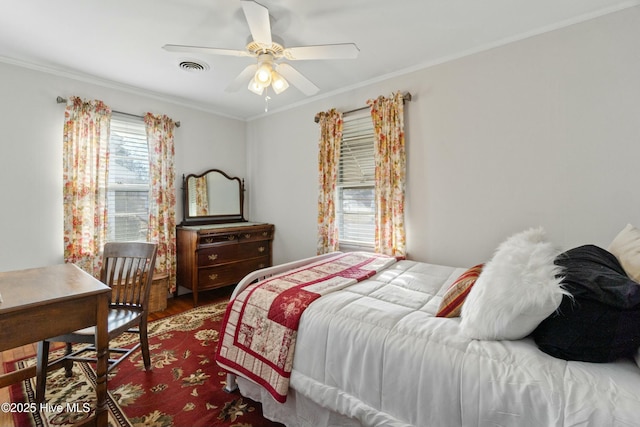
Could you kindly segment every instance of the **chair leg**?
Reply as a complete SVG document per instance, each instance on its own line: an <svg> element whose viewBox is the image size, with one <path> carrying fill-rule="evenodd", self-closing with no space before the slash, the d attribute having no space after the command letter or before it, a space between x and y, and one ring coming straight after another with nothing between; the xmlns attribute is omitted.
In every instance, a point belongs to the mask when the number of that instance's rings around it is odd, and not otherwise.
<svg viewBox="0 0 640 427"><path fill-rule="evenodd" d="M73 361L68 359L64 360L65 376L65 377L69 378L73 376L72 375ZM66 356L72 353L72 343L67 342L66 345L65 356Z"/></svg>
<svg viewBox="0 0 640 427"><path fill-rule="evenodd" d="M36 403L39 404L44 402L46 386L47 371L50 342L42 340L38 343L37 348L36 378Z"/></svg>
<svg viewBox="0 0 640 427"><path fill-rule="evenodd" d="M151 368L150 354L148 341L147 322L145 317L140 323L139 328L139 336L143 358L144 366L147 371Z"/></svg>

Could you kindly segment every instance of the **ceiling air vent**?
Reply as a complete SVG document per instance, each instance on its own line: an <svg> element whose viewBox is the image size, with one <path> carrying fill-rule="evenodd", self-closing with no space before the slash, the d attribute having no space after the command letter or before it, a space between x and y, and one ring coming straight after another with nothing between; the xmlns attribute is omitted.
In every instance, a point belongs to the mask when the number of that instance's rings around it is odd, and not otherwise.
<svg viewBox="0 0 640 427"><path fill-rule="evenodd" d="M208 64L194 60L190 59L188 60L181 60L178 65L179 65L180 69L191 72L197 72L206 71L210 68Z"/></svg>

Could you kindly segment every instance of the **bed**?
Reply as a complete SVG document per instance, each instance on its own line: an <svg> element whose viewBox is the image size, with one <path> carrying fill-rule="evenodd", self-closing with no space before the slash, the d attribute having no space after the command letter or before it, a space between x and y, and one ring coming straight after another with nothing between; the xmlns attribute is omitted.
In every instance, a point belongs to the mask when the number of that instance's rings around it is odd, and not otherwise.
<svg viewBox="0 0 640 427"><path fill-rule="evenodd" d="M264 373L264 366L244 354L240 364L234 364L222 348L246 332L240 327L234 332L224 328L216 359L218 364L229 371L226 388L231 391L238 387L243 395L261 402L265 416L288 426L567 426L640 426L640 367L630 356L605 363L597 363L554 357L542 351L534 339L534 330L548 318L556 319L561 302L571 298L556 264L548 261L560 255L535 232L527 231L524 245L518 246L511 237L498 248L494 256L475 277L462 302L460 317L442 317L443 300L471 269L422 263L403 259L375 260L376 267L347 285L340 285L310 302L300 315L293 336L295 343L289 362L284 359L286 385L277 394L269 385L237 368L244 363ZM486 306L482 316L502 309L493 306L510 298L501 296L498 303L479 291L484 272L490 278L506 252L510 268L519 263L518 256L526 256L526 266L518 271L536 267L527 274L554 276L548 287L550 291L544 311L526 309L526 321L495 317L487 337L476 330L486 320L464 308L480 301ZM228 318L244 315L250 318L246 303L234 314L233 303L263 282L296 272L296 277L346 254L334 253L269 268L250 274L236 287L227 314ZM519 289L515 298L526 299L526 290Z"/></svg>

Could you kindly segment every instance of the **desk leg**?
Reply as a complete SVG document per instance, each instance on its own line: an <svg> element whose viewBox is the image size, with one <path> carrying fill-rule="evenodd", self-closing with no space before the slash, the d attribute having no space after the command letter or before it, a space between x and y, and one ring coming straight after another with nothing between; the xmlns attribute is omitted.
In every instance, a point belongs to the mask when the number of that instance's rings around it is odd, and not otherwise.
<svg viewBox="0 0 640 427"><path fill-rule="evenodd" d="M95 342L97 362L96 367L96 396L97 400L96 407L96 426L101 427L106 427L108 423L107 390L108 341L107 321L108 313L108 295L102 293L98 298L96 313L97 317L96 322L96 329Z"/></svg>
<svg viewBox="0 0 640 427"><path fill-rule="evenodd" d="M49 342L45 340L38 341L37 350L36 381L36 403L39 405L43 403L46 389L47 368L48 366Z"/></svg>

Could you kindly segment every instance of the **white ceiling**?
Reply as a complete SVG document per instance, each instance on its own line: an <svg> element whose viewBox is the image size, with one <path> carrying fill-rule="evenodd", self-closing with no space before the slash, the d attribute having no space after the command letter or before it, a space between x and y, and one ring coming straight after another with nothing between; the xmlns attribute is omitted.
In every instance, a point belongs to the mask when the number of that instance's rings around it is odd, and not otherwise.
<svg viewBox="0 0 640 427"><path fill-rule="evenodd" d="M244 89L234 93L225 92L226 86L254 59L250 58L167 52L161 48L164 44L183 44L235 49L244 49L250 33L238 0L0 0L0 61L20 65L116 87L149 93L164 99L234 118L249 119L264 114L264 99ZM640 4L637 0L437 0L258 0L271 11L273 33L283 40L285 47L354 42L360 50L358 59L311 61L295 61L292 65L320 88L317 98L502 44ZM270 111L283 109L310 99L293 87L279 95L271 94ZM177 64L184 59L207 63L210 69L204 72L184 71Z"/></svg>

